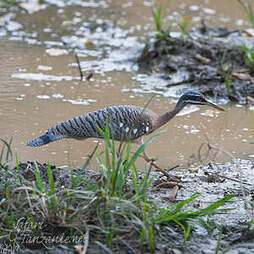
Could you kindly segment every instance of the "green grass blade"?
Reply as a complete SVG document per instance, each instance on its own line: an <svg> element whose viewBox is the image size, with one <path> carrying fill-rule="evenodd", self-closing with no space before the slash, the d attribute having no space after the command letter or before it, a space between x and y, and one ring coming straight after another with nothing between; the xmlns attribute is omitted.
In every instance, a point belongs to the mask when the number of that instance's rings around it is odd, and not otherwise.
<svg viewBox="0 0 254 254"><path fill-rule="evenodd" d="M192 214L196 214L200 216L201 216L214 213L217 212L217 209L222 206L225 205L226 202L235 197L237 196L230 194L232 195L227 195L227 196L208 206L205 208L201 209L201 210L194 213ZM228 210L227 208L226 210ZM224 210L225 212L225 209Z"/></svg>
<svg viewBox="0 0 254 254"><path fill-rule="evenodd" d="M36 181L36 185L39 190L39 191L44 192L44 190L45 192L44 187L42 183L43 180L40 175L37 163L35 163L36 167L35 174Z"/></svg>
<svg viewBox="0 0 254 254"><path fill-rule="evenodd" d="M154 235L153 230L153 225L150 225L148 230L149 234L149 245L151 253L154 253L155 249Z"/></svg>
<svg viewBox="0 0 254 254"><path fill-rule="evenodd" d="M88 158L83 166L81 170L82 171L86 170L86 169L88 166L90 162L94 156L98 148L99 144L100 143L97 143L94 149L90 155L89 154Z"/></svg>
<svg viewBox="0 0 254 254"><path fill-rule="evenodd" d="M249 0L247 6L248 4L247 8L248 6L248 14L249 20L252 26L253 29L254 27L254 16L252 7L250 2Z"/></svg>
<svg viewBox="0 0 254 254"><path fill-rule="evenodd" d="M153 8L152 11L156 27L156 31L159 32L161 31L162 27L162 22L161 11L162 9L160 5L158 8Z"/></svg>
<svg viewBox="0 0 254 254"><path fill-rule="evenodd" d="M49 193L54 194L56 193L55 188L55 184L53 176L52 169L50 163L48 163L47 170L48 177L51 191L51 192Z"/></svg>
<svg viewBox="0 0 254 254"><path fill-rule="evenodd" d="M1 137L0 140L4 145L5 146L1 149L0 160L0 164L4 165L5 164L9 161L9 157L13 157L13 154L11 149L12 137L9 142L9 143L3 139ZM3 162L4 153L5 149L6 146L7 149L5 157L5 162Z"/></svg>
<svg viewBox="0 0 254 254"><path fill-rule="evenodd" d="M18 178L21 185L22 183L22 178L20 174L20 169L18 157L17 153L15 153L16 165L17 170L18 174Z"/></svg>

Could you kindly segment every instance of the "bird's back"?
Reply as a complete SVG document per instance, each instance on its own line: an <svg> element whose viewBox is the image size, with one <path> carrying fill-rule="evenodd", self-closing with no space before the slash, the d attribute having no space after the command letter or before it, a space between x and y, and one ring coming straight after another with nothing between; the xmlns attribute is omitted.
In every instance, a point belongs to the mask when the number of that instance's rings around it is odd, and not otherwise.
<svg viewBox="0 0 254 254"><path fill-rule="evenodd" d="M63 138L72 138L81 139L93 137L98 138L104 138L103 133L106 129L106 125L108 124L109 132L112 139L122 141L134 140L146 134L150 133L153 129L154 123L158 115L147 109L141 107L126 105L120 105L118 106L111 106L92 112L78 116L49 128L46 134L30 142L28 145L33 146L39 146Z"/></svg>

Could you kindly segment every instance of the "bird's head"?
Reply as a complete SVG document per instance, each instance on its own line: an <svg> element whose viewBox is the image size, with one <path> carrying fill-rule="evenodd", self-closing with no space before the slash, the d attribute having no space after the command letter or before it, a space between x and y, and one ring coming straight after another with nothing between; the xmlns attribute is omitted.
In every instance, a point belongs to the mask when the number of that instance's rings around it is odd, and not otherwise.
<svg viewBox="0 0 254 254"><path fill-rule="evenodd" d="M217 109L217 110L224 111L226 111L221 107L220 107L206 99L203 94L202 95L199 91L193 90L189 90L181 96L178 102L180 104L184 105L184 106L189 104L200 105L207 105Z"/></svg>

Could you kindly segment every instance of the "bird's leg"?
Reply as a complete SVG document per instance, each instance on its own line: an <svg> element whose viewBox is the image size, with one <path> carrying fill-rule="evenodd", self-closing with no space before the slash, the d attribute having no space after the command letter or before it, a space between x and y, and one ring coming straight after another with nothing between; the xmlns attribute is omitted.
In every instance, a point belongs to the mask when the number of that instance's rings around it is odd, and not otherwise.
<svg viewBox="0 0 254 254"><path fill-rule="evenodd" d="M153 166L170 180L177 182L179 182L179 179L176 178L172 176L166 171L165 170L160 168L157 164L155 164L153 159L149 158L144 149L143 153L144 159Z"/></svg>
<svg viewBox="0 0 254 254"><path fill-rule="evenodd" d="M122 149L123 142L120 142L119 146L118 147L117 156L120 157L121 147Z"/></svg>
<svg viewBox="0 0 254 254"><path fill-rule="evenodd" d="M168 172L163 169L162 169L156 164L155 163L153 159L149 158L149 157L146 153L144 149L143 153L143 157L148 163L152 163L150 164L158 170L156 171L160 171L164 176L166 176L169 181L171 181L179 183L181 181L175 177L171 176ZM132 142L136 144L141 145L144 143L143 138L138 138L140 139L137 139L133 141Z"/></svg>

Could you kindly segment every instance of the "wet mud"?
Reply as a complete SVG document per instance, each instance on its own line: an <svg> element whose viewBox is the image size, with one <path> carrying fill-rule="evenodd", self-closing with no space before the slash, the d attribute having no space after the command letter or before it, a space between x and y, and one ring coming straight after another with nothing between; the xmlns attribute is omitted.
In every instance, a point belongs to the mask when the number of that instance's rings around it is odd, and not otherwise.
<svg viewBox="0 0 254 254"><path fill-rule="evenodd" d="M146 45L141 55L138 60L140 66L144 72L160 73L160 76L165 79L165 87L169 88L173 86L182 85L198 89L208 96L212 96L216 98L220 98L229 99L234 102L241 103L246 102L246 96L254 97L253 70L246 65L246 54L242 48L244 41L250 45L254 42L253 38L248 38L246 32L238 30L229 30L225 28L212 28L205 25L194 30L189 35L177 34L177 38L174 33L161 32L160 37L163 35L163 39L159 38L151 39Z"/></svg>
<svg viewBox="0 0 254 254"><path fill-rule="evenodd" d="M208 216L206 220L207 226L207 231L201 226L196 225L192 229L191 234L186 243L183 242L183 234L182 230L171 229L167 226L163 227L157 232L155 237L156 247L155 253L209 254L215 253L216 249L221 253L254 253L254 242L253 227L250 223L254 211L253 206L254 189L252 184L254 180L254 165L253 161L241 160L237 160L233 163L221 164L211 163L207 165L194 168L187 168L182 171L174 172L170 172L175 176L181 179L178 191L172 201L172 187L166 185L167 181L160 173L152 172L150 176L154 178L152 186L148 189L148 196L150 203L162 208L166 208L175 204L179 201L185 200L195 194L200 193L201 195L186 207L183 209L194 210L202 208L230 194L236 195L235 197L223 207L230 210L214 215ZM32 232L28 230L21 231L17 234L15 244L16 248L15 253L80 253L77 246L83 246L83 242L82 234L58 221L57 216L49 217L51 220L43 220L39 213L34 216L35 222L41 226ZM32 185L36 179L35 174L36 169L41 176L46 188L50 188L47 172L48 164L43 164L31 162L19 163L19 170L23 183L27 182L27 186ZM72 176L68 170L62 169L51 166L56 189L66 188L66 190L71 187L72 182L72 178L80 174L81 169L73 169ZM149 251L144 249L141 250L139 244L136 240L135 235L131 237L127 237L127 243L111 246L111 250L115 253L149 253ZM99 236L90 231L89 245L86 253L107 253L107 251L95 243ZM83 174L84 178L91 183L95 183L99 181L101 176L98 171L86 170ZM17 196L22 185L19 180L15 177L17 168L13 170L13 178L9 175ZM60 241L51 243L47 242L47 238L58 240L57 235L61 239L65 239L65 243ZM29 239L34 239L35 236L39 237L40 242L29 242ZM78 190L87 186L84 181L79 184ZM6 176L4 170L0 171L1 179L5 179ZM67 237L75 233L76 240L72 241ZM143 172L139 171L140 179L145 176ZM11 244L5 241L5 246L11 248Z"/></svg>

